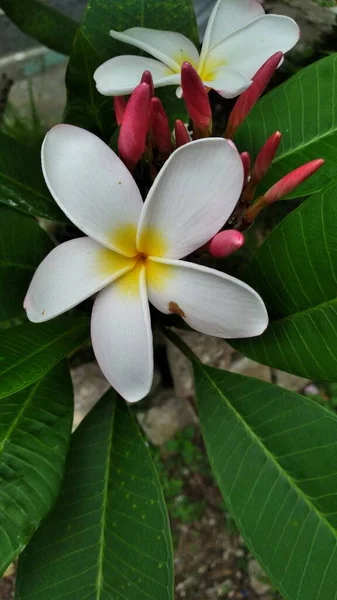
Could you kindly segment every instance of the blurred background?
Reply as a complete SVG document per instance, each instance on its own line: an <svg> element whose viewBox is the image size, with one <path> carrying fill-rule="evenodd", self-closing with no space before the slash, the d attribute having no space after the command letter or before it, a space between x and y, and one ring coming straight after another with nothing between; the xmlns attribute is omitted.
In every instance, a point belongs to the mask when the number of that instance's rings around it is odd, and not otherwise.
<svg viewBox="0 0 337 600"><path fill-rule="evenodd" d="M194 405L193 379L189 364L176 348L159 338L156 342L158 368L150 397L137 406L135 415L149 442L159 471L168 505L174 538L176 579L176 599L201 600L236 599L261 600L281 600L279 596L247 549L228 513L212 476L200 435ZM68 58L47 49L19 31L0 10L0 127L2 131L29 144L39 141L51 126L62 121L62 112L66 101L65 76ZM327 0L265 0L264 4L266 11L292 16L299 24L302 31L301 41L288 56L272 84L279 83L308 64L332 52L337 52L336 2ZM277 383L288 389L309 395L333 411L337 409L337 384L326 385L306 380L262 366L241 356L221 340L212 338L193 332L185 332L181 335L206 364ZM109 386L89 353L73 362L72 372L76 404L74 428ZM262 241L272 224L270 220L280 219L292 206L288 201L264 218L247 242L248 249ZM49 4L78 21L82 18L88 0L48 0ZM0 600L14 599L15 563L0 581ZM201 38L214 0L194 0ZM213 98L220 126L223 106L217 98ZM235 255L234 262L244 260L244 255ZM226 270L232 270L230 261Z"/></svg>

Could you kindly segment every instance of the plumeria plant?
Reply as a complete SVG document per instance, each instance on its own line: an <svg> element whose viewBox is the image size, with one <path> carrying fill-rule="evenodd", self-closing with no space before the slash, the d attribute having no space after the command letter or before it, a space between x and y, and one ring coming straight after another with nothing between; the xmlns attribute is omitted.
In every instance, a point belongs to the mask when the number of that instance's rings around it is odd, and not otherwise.
<svg viewBox="0 0 337 600"><path fill-rule="evenodd" d="M225 502L246 543L285 600L334 600L337 587L337 416L309 398L259 380L204 365L182 338L184 328L226 340L244 355L270 367L314 380L337 381L337 167L336 54L314 63L275 88L275 72L301 36L297 24L286 16L265 14L262 4L254 0L217 0L200 45L191 1L90 0L82 24L77 24L36 0L0 0L0 6L21 29L52 49L70 54L66 80L68 96L63 123L48 131L40 147L28 146L0 132L0 348L0 561L2 573L19 554L16 600L174 600L172 541L164 498L149 448L133 417L134 404L152 395L158 340L174 343L191 362L195 379L196 407L210 463ZM72 435L73 397L68 358L79 363L92 350L110 388ZM254 252L249 243L256 227L281 199L289 211Z"/></svg>

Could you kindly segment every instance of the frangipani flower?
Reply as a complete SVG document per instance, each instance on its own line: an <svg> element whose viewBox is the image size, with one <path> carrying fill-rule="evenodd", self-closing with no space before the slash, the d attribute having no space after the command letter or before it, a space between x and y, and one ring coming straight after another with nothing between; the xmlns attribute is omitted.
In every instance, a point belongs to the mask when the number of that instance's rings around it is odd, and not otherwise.
<svg viewBox="0 0 337 600"><path fill-rule="evenodd" d="M81 237L64 243L52 250L39 266L32 280L24 303L29 319L34 322L43 322L63 313L97 292L92 314L91 331L94 352L104 374L114 388L129 402L138 401L150 391L153 374L153 352L149 301L164 314L177 313L194 329L214 336L228 338L260 335L267 326L268 318L264 303L257 293L246 284L228 275L206 267L180 260L210 240L232 213L241 192L243 180L242 162L236 148L221 138L210 138L190 143L176 150L162 168L144 203L134 180L122 162L105 143L91 133L71 125L59 125L47 133L42 150L42 164L45 180L53 197L64 212L88 237Z"/></svg>
<svg viewBox="0 0 337 600"><path fill-rule="evenodd" d="M141 49L156 58L151 58L129 55L115 57L102 64L94 73L97 89L102 95L115 96L131 93L138 83L144 70L149 70L152 74L155 88L170 85L180 85L181 81L180 73L182 64L186 61L193 65L206 87L214 89L225 98L233 98L249 87L253 76L267 59L278 51L287 52L298 42L300 31L295 21L288 17L276 15L266 15L260 3L254 0L218 0L210 16L200 54L192 42L180 33L135 27L122 32L111 30L110 34L113 38Z"/></svg>

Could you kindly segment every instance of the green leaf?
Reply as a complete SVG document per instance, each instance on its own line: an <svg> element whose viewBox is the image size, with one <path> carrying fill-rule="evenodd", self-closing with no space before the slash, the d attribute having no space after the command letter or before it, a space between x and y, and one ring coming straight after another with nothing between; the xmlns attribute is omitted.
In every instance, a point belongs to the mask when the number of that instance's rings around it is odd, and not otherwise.
<svg viewBox="0 0 337 600"><path fill-rule="evenodd" d="M88 335L88 322L87 318L60 317L49 322L41 324L28 323L0 332L0 399L25 388L41 377L71 352L78 348L86 339Z"/></svg>
<svg viewBox="0 0 337 600"><path fill-rule="evenodd" d="M33 385L18 393L2 399L0 403L0 571L1 575L8 565L23 549L55 501L58 494L63 474L66 455L70 439L73 413L73 398L71 381L66 364L62 363L56 367Z"/></svg>
<svg viewBox="0 0 337 600"><path fill-rule="evenodd" d="M33 538L20 560L17 584L17 598L21 600L53 600L64 598L71 600L97 599L106 600L173 600L172 549L166 507L157 474L147 447L124 402L116 399L115 392L109 391L85 419L73 436L66 472L63 489L54 510Z"/></svg>
<svg viewBox="0 0 337 600"><path fill-rule="evenodd" d="M23 214L4 206L0 206L0 329L9 321L16 317L20 317L24 314L23 301L34 272L47 253L53 248L53 243L43 229L39 226L35 220Z"/></svg>
<svg viewBox="0 0 337 600"><path fill-rule="evenodd" d="M335 598L337 586L337 518L336 504L337 492L337 416L304 397L260 381L195 363L196 392L201 424L212 468L228 508L233 516L247 544L285 600L325 600Z"/></svg>
<svg viewBox="0 0 337 600"><path fill-rule="evenodd" d="M235 141L241 150L249 150L255 158L257 153L269 136L278 130L283 134L281 146L271 168L259 190L261 194L278 180L292 170L309 161L318 158L325 158L325 164L316 174L291 193L287 198L295 198L307 195L323 189L333 181L337 180L336 159L337 135L337 101L335 97L337 81L337 53L325 58L303 69L297 74L262 98L247 118L235 137Z"/></svg>
<svg viewBox="0 0 337 600"><path fill-rule="evenodd" d="M40 0L0 0L0 6L9 18L26 34L32 37L49 48L59 53L68 55L71 50L72 44L78 25L75 21Z"/></svg>
<svg viewBox="0 0 337 600"><path fill-rule="evenodd" d="M61 221L66 221L66 218L51 196L44 181L41 168L40 149L35 147L27 146L17 140L0 132L0 202L14 208L31 215Z"/></svg>
<svg viewBox="0 0 337 600"><path fill-rule="evenodd" d="M233 345L246 355L262 363L305 377L324 380L336 381L337 373L337 226L337 184L309 198L276 228L259 249L247 268L246 281L259 292L266 304L271 321L267 331L260 337L237 341Z"/></svg>
<svg viewBox="0 0 337 600"><path fill-rule="evenodd" d="M66 80L68 92L68 99L65 119L69 123L90 129L108 142L115 126L112 99L99 94L96 89L93 74L97 67L108 59L118 55L129 54L142 54L142 52L131 46L117 42L109 36L109 29L122 30L137 26L181 32L198 45L198 35L193 7L191 0L168 0L164 3L160 0L145 0L141 3L137 0L89 0L83 23L76 35L69 63ZM186 118L186 110L183 101L176 98L174 85L158 92L172 123L175 118Z"/></svg>

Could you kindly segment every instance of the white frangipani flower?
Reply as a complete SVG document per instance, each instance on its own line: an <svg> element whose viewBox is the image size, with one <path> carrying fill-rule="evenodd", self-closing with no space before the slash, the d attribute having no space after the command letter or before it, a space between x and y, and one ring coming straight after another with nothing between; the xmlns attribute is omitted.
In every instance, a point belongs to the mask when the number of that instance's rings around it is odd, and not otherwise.
<svg viewBox="0 0 337 600"><path fill-rule="evenodd" d="M260 3L255 0L218 0L209 18L200 55L193 43L180 33L135 27L122 32L111 30L110 35L114 38L143 50L156 59L129 55L115 57L102 64L94 73L97 89L102 95L115 96L131 93L139 82L144 70L149 70L152 74L155 88L170 85L181 85L181 66L186 61L193 65L206 87L214 89L225 98L234 98L250 86L252 78L265 61L278 51L287 52L297 43L300 35L300 29L292 18L278 15L266 15Z"/></svg>
<svg viewBox="0 0 337 600"><path fill-rule="evenodd" d="M91 320L91 333L94 352L104 374L114 388L129 402L138 401L150 391L153 374L153 353L149 301L164 314L177 313L194 329L214 336L228 338L255 336L264 332L268 322L266 309L260 296L246 284L230 276L212 269L180 260L204 244L217 233L234 209L242 189L243 167L237 149L221 138L211 138L192 142L174 152L161 170L144 203L134 180L122 162L106 144L91 133L71 125L58 125L47 134L42 149L42 164L45 180L53 197L70 220L88 236L63 243L51 251L38 268L31 282L24 304L29 319L34 322L43 322L63 313L97 292Z"/></svg>

